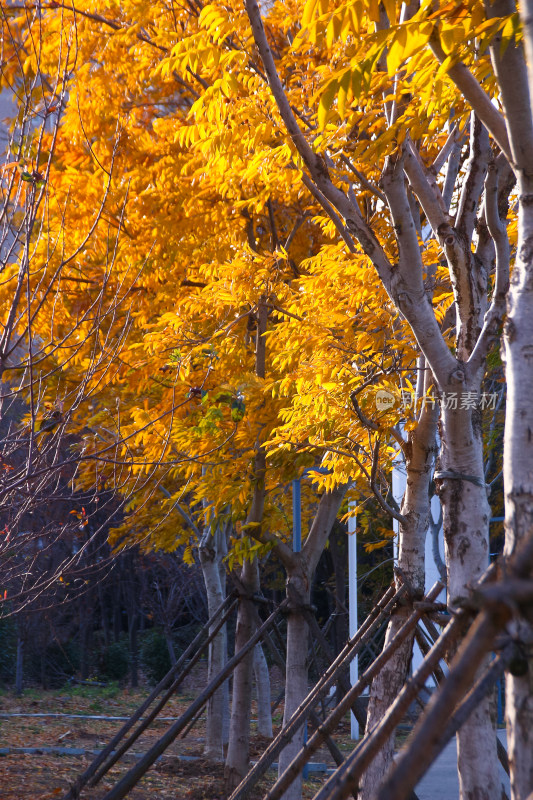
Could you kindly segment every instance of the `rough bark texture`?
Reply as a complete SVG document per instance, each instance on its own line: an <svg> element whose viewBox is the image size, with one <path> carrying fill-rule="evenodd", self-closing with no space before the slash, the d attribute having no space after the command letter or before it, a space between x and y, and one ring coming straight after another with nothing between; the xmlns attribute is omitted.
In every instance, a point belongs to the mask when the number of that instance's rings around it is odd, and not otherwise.
<svg viewBox="0 0 533 800"><path fill-rule="evenodd" d="M521 178L519 182L520 194L519 240L516 266L512 277L504 335L507 385L507 400L504 457L504 475L506 522L506 553L512 553L519 542L533 535L533 394L533 179ZM531 617L516 624L514 633L521 642L524 658L513 673L506 676L506 707L512 800L526 800L533 787L533 630Z"/></svg>
<svg viewBox="0 0 533 800"><path fill-rule="evenodd" d="M453 607L458 598L466 596L469 588L485 570L489 562L489 524L491 513L484 481L483 448L480 413L478 409L461 408L461 391L480 392L481 378L478 373L467 385L453 383L445 388L450 397L453 391L458 395L457 408L443 408L441 428L441 448L436 482L443 507L443 523L447 570L449 603ZM491 719L489 700L485 699L458 732L458 763L461 800L501 800L501 782L499 775L495 733Z"/></svg>
<svg viewBox="0 0 533 800"><path fill-rule="evenodd" d="M367 730L371 730L378 724L401 689L405 681L412 655L413 635L407 638L391 660L383 667L378 676L374 679L370 692L367 721ZM376 788L392 761L395 737L393 733L383 744L373 761L367 769L361 781L359 796L360 800L369 800L374 797ZM387 647L397 634L409 615L409 610L405 608L395 613L388 625L384 646Z"/></svg>
<svg viewBox="0 0 533 800"><path fill-rule="evenodd" d="M516 259L507 300L507 317L504 329L504 355L506 366L507 394L504 457L506 552L511 554L520 542L532 536L533 526L533 406L531 401L533 388L533 118L531 102L533 87L533 1L521 0L520 9L526 60L522 44L511 41L505 49L500 47L500 36L496 37L491 50L492 59L501 93L511 151L510 161L517 179L519 203L518 239ZM516 624L514 633L521 646L523 657L506 678L506 711L512 800L526 800L533 787L533 621L530 616ZM487 16L500 16L516 11L515 0L496 0L493 4L486 3Z"/></svg>
<svg viewBox="0 0 533 800"><path fill-rule="evenodd" d="M172 634L170 626L165 625L164 629L164 633L165 641L169 655L171 666L174 666L177 662L176 654L174 649L174 645L172 639Z"/></svg>
<svg viewBox="0 0 533 800"><path fill-rule="evenodd" d="M468 410L455 411L445 410L443 417L443 433L437 478L440 498L443 505L443 520L447 567L449 600L452 606L457 598L464 597L466 588L477 580L488 565L488 525L491 513L483 480L483 454L481 436L481 421ZM482 485L476 485L470 478L476 478Z"/></svg>

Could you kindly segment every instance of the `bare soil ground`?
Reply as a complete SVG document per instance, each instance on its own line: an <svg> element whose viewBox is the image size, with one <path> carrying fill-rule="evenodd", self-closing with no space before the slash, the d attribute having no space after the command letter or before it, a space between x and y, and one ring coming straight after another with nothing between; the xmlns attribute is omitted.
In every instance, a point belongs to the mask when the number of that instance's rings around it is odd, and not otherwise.
<svg viewBox="0 0 533 800"><path fill-rule="evenodd" d="M21 698L7 692L0 693L0 714L81 714L88 718L23 716L0 718L0 750L7 747L11 751L0 756L0 800L45 800L61 797L76 778L93 759L91 751L103 748L123 723L119 720L89 719L90 716L130 716L150 692L148 686L134 691L117 687L99 688L74 686L55 691L27 690ZM223 766L207 762L203 757L205 719L203 715L184 739L177 739L128 797L135 800L225 800ZM181 693L173 697L161 714L166 717L179 717L205 685L205 675L200 668L185 684ZM95 789L85 790L82 796L88 800L102 800L108 790L127 772L132 763L131 758L117 764ZM162 735L171 723L157 719L132 747L132 753L144 753ZM312 798L326 776L313 774L305 783L304 798ZM347 720L334 738L341 749L349 750L353 746L349 739L349 725ZM252 723L252 758L259 757L269 742L256 734ZM271 771L249 800L260 800L275 777ZM86 750L84 755L49 753L46 748L60 748ZM328 751L323 748L312 760L334 765ZM280 727L283 709L282 705L276 709L274 722ZM13 752L17 748L37 748L38 752L29 753Z"/></svg>

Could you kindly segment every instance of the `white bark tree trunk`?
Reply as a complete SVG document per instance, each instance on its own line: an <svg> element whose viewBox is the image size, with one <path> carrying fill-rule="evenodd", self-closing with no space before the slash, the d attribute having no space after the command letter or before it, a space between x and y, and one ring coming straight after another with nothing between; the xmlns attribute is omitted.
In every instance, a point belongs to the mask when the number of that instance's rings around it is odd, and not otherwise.
<svg viewBox="0 0 533 800"><path fill-rule="evenodd" d="M424 410L417 427L409 436L405 450L407 475L406 488L401 509L405 522L399 525L398 565L412 586L415 598L420 598L424 594L425 572L425 540L428 528L430 508L429 501L429 489L436 452L436 433L437 411L428 407ZM367 718L367 731L372 729L381 719L401 689L406 679L412 655L414 633L398 650L372 682ZM374 796L376 788L391 764L394 750L394 734L381 749L363 776L360 786L359 800L369 800ZM388 625L384 647L390 644L411 611L408 607L400 607L393 615Z"/></svg>
<svg viewBox="0 0 533 800"><path fill-rule="evenodd" d="M533 332L533 118L531 100L533 89L533 0L520 0L520 11L527 64L522 45L512 40L502 49L499 35L495 38L491 53L505 114L511 160L518 184L519 211L516 259L507 300L507 316L503 335L507 388L504 458L505 522L506 535L505 552L511 554L519 542L533 535ZM506 677L506 712L512 800L527 800L533 788L533 619L519 620L513 632L521 645L524 657ZM492 5L486 4L487 16L499 16L515 12L515 0L496 0Z"/></svg>
<svg viewBox="0 0 533 800"><path fill-rule="evenodd" d="M225 531L218 526L213 536L206 530L199 545L200 560L207 596L209 617L213 615L225 599L225 575L222 561L226 553ZM210 761L221 762L224 758L224 746L227 742L229 713L229 688L227 680L213 695L208 702L206 731L205 754ZM227 630L224 624L209 647L208 658L208 682L225 667L227 656Z"/></svg>
<svg viewBox="0 0 533 800"><path fill-rule="evenodd" d="M508 313L504 331L507 390L507 398L504 461L505 510L506 518L506 553L511 554L518 543L533 535L533 270L533 178L519 180L520 205L518 255L512 278L508 304ZM531 617L517 623L513 632L521 642L524 659L506 677L506 711L512 800L525 800L533 789L533 629Z"/></svg>
<svg viewBox="0 0 533 800"><path fill-rule="evenodd" d="M273 737L271 706L270 678L267 661L262 647L259 643L254 649L254 658L253 665L257 699L257 730L260 735L269 738Z"/></svg>
<svg viewBox="0 0 533 800"><path fill-rule="evenodd" d="M478 408L465 408L463 401L465 391L479 396L482 376L479 372L463 383L452 383L443 388L443 405L439 467L435 477L443 509L443 521L449 605L453 607L458 599L467 595L471 586L487 568L489 561L489 525L491 512L484 483L484 469L481 415ZM458 732L457 741L460 800L501 800L502 787L499 775L495 731L491 717L489 700L485 699ZM472 338L477 340L476 321L472 318ZM447 407L446 398L452 398L451 407ZM463 349L469 349L466 342Z"/></svg>
<svg viewBox="0 0 533 800"><path fill-rule="evenodd" d="M464 391L473 392L479 405L479 394L488 348L496 335L507 285L508 254L497 187L501 163L493 164L490 143L480 119L490 130L506 156L511 152L514 168L530 176L533 162L533 125L528 98L523 94L519 50L512 43L504 50L495 39L493 56L508 61L507 78L501 85L511 143L510 152L503 117L464 65L449 67L448 73L479 115L472 118L470 133L470 157L462 176L456 218L451 218L436 180L412 142L386 160L379 185L387 201L399 255L392 264L375 233L362 216L358 204L331 180L324 155L313 149L294 114L277 71L275 57L268 44L257 0L244 0L270 87L287 131L305 166L305 185L318 189L335 210L330 214L350 250L355 250L353 239L357 240L371 261L389 296L411 327L440 392L458 398L458 410L447 408L443 419L440 487L443 501L450 595L462 594L469 583L477 578L488 562L488 527L490 516L483 481L479 411L459 407ZM487 708L481 707L460 735L461 800L486 800L502 796L496 774L495 738ZM406 177L424 215L446 258L453 287L456 316L455 354L451 352L427 295L419 238L406 187ZM514 9L512 0L497 0L487 4L490 14L505 15ZM496 255L496 279L490 308L486 316L488 277L493 264L491 253ZM533 26L533 0L526 0L525 26ZM446 56L438 42L432 41L433 52L443 61ZM527 349L520 356L522 367L533 360ZM476 227L480 230L476 254L472 248ZM527 185L527 204L533 204L533 191ZM531 287L531 273L521 288ZM522 259L529 264L533 257L529 253ZM530 467L525 481L529 481L533 471ZM533 427L522 431L529 436Z"/></svg>
<svg viewBox="0 0 533 800"><path fill-rule="evenodd" d="M343 486L322 495L311 529L299 553L289 553L285 546L277 545L277 551L287 571L287 591L290 604L290 611L287 624L287 648L285 693L284 726L307 695L308 685L307 655L308 651L308 626L301 608L309 605L313 575L332 528L347 487ZM301 747L303 741L304 731L303 726L279 755L279 773L280 777ZM283 795L284 800L300 800L302 791L302 779L300 775Z"/></svg>
<svg viewBox="0 0 533 800"><path fill-rule="evenodd" d="M236 665L233 675L233 686L229 741L225 769L226 790L232 791L243 779L249 768L250 723L253 680L253 670L254 654L253 650ZM253 601L244 596L240 597L235 638L235 653L239 652L247 643L255 631L255 619L253 615ZM245 561L240 576L241 585L247 594L253 594L259 590L259 578L257 560Z"/></svg>
<svg viewBox="0 0 533 800"><path fill-rule="evenodd" d="M292 605L287 622L287 650L285 692L285 702L283 722L284 727L308 693L308 676L307 659L309 640L309 629L306 621L298 607L298 602L309 606L310 594L310 583L307 575L303 574L298 570L294 570L288 577L288 583L294 591L291 600ZM279 776L285 771L302 746L304 737L304 727L302 727L280 754L279 761ZM283 800L300 800L302 793L302 777L301 773L283 795Z"/></svg>
<svg viewBox="0 0 533 800"><path fill-rule="evenodd" d="M236 666L233 677L233 691L228 750L225 767L226 790L231 791L241 782L249 768L249 748L253 666L254 657L253 650ZM240 598L235 639L235 653L245 646L255 630L255 624L251 596L259 591L259 575L257 558L252 561L244 561L240 577L243 594ZM266 456L263 447L258 443L254 459L253 474L253 497L246 521L255 536L260 533L263 515L266 490L265 486ZM266 372L266 343L265 334L267 330L268 310L266 302L262 301L259 306L257 314L256 349L255 371L257 376L264 379Z"/></svg>

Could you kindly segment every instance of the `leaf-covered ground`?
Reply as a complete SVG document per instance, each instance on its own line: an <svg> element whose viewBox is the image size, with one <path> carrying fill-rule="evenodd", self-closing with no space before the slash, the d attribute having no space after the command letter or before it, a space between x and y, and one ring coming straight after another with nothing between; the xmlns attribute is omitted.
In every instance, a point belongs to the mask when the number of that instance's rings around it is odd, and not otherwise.
<svg viewBox="0 0 533 800"><path fill-rule="evenodd" d="M84 686L64 688L56 691L27 690L21 698L8 692L0 693L0 714L81 714L88 718L27 716L0 718L0 748L10 748L10 753L0 755L0 800L45 800L61 796L92 759L91 751L102 748L123 723L118 720L90 719L91 716L128 717L147 696L149 689L143 688L135 691L113 687L102 689ZM184 739L178 739L128 796L132 800L221 800L225 798L222 767L203 760L204 722L202 717ZM201 688L202 680L200 675L196 682L186 685L183 692L172 699L162 713L163 717L179 717ZM133 763L130 757L113 768L96 789L86 790L83 796L91 800L100 800ZM131 748L134 753L144 753L162 734L171 723L157 720ZM325 776L317 775L305 783L304 797L312 798ZM266 746L267 741L254 734L252 742L252 757L258 758ZM350 748L347 723L335 738L340 747ZM46 748L84 749L85 755L49 753ZM250 799L262 798L267 784L274 778L271 772ZM327 751L321 750L313 760L332 763ZM37 748L38 752L29 753L13 752L17 748ZM280 724L282 708L278 708L274 720ZM193 757L194 760L185 760L179 756Z"/></svg>

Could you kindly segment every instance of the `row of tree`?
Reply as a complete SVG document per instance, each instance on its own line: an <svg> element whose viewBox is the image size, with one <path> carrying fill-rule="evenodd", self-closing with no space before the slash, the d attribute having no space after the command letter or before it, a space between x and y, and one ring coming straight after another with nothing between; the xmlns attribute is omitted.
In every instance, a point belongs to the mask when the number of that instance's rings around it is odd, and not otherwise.
<svg viewBox="0 0 533 800"><path fill-rule="evenodd" d="M25 424L12 426L5 437L0 503L9 517L4 538L25 533L24 520L36 498L72 487L87 500L79 512L82 524L107 491L122 497L121 513L109 535L113 544L184 551L185 562L199 544L210 610L225 596L223 563L240 570L241 594L235 647L244 646L255 624L249 597L259 591L259 564L273 552L285 568L289 601L285 714L289 717L307 691L307 608L313 574L336 516L350 514L371 495L398 524L398 565L416 600L424 591L424 545L434 489L442 504L449 602L453 608L488 564L490 508L486 491L500 467L485 456L503 399L499 343L503 320L507 419L503 470L508 554L532 531L532 277L530 232L533 125L523 41L530 35L512 0L429 3L297 1L271 4L264 23L256 0L237 8L191 0L183 5L132 2L71 5L54 2L3 8L2 86L20 100L2 176L2 403L20 398L28 405ZM461 728L458 748L462 798L500 796L495 739L487 702ZM533 756L530 682L527 676L509 676L507 703L514 800L529 795ZM252 657L235 670L227 761L228 783L236 784L247 769ZM412 644L408 642L374 683L367 724L373 726L405 680ZM302 484L304 541L300 551L293 549L290 482L306 473L312 480ZM369 800L392 757L392 738L365 775L360 798ZM391 501L388 475L400 452L408 475L401 509ZM409 610L401 607L389 623L390 641ZM280 756L281 771L290 761L301 735ZM522 622L515 634L527 645L531 629ZM295 782L286 797L297 797L301 787Z"/></svg>
<svg viewBox="0 0 533 800"><path fill-rule="evenodd" d="M28 594L20 609L16 602L4 604L0 630L1 651L0 678L3 684L14 686L19 694L28 685L40 684L44 689L60 687L69 682L129 681L134 687L139 685L139 669L147 680L157 682L166 674L198 627L205 622L207 612L200 570L186 566L177 556L163 553L142 555L133 550L115 557L107 553L107 558L102 558L103 546L97 555L94 550L75 570L63 572L61 579L43 591ZM63 558L56 543L45 548L49 551L32 564L32 571L41 577L54 550L58 562ZM15 589L13 582L8 582L9 589Z"/></svg>

